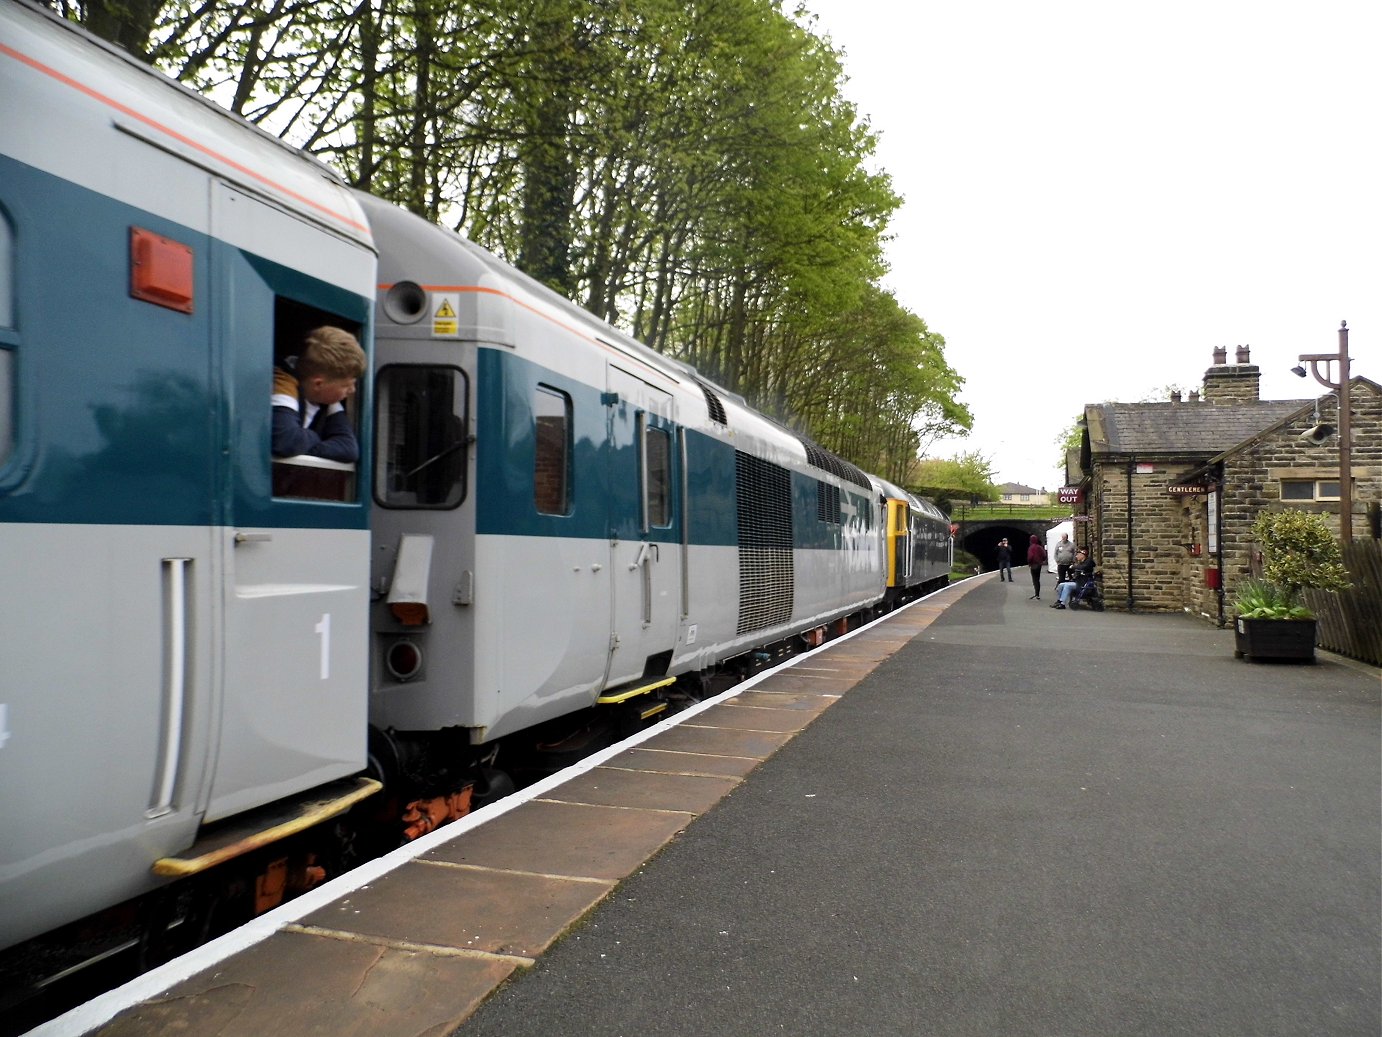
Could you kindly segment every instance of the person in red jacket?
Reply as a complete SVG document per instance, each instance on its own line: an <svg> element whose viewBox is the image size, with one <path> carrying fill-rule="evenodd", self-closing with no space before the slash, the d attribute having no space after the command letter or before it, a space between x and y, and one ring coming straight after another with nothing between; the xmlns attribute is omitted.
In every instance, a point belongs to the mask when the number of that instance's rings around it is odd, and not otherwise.
<svg viewBox="0 0 1382 1037"><path fill-rule="evenodd" d="M1041 573L1047 561L1047 553L1036 534L1030 536L1030 542L1027 554L1027 560L1031 573L1034 590L1033 599L1040 600L1041 578Z"/></svg>

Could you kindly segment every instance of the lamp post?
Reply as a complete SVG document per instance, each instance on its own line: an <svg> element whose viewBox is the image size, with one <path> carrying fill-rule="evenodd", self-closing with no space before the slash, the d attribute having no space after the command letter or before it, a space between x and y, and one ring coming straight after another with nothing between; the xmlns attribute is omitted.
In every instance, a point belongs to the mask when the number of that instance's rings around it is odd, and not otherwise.
<svg viewBox="0 0 1382 1037"><path fill-rule="evenodd" d="M1339 344L1338 354L1308 354L1299 356L1300 364L1310 363L1309 373L1321 384L1337 392L1340 469L1339 491L1340 495L1340 538L1343 543L1350 544L1352 537L1351 506L1351 397L1349 387L1348 328L1344 320L1338 332ZM1338 382L1331 380L1329 365L1337 361L1339 365ZM1302 365L1291 370L1303 378L1307 372ZM1324 364L1324 374L1320 370L1319 364Z"/></svg>

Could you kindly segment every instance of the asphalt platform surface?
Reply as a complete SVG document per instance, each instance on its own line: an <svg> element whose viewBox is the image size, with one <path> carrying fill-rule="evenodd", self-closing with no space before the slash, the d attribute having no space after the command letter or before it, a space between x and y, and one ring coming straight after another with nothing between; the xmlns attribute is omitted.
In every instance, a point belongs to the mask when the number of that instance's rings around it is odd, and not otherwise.
<svg viewBox="0 0 1382 1037"><path fill-rule="evenodd" d="M983 578L660 850L526 969L520 969L458 1028L457 1037L839 1035L1251 1035L1375 1037L1381 1030L1382 759L1378 671L1323 654L1314 667L1234 660L1231 634L1191 617L1057 611L1029 598L1030 586Z"/></svg>

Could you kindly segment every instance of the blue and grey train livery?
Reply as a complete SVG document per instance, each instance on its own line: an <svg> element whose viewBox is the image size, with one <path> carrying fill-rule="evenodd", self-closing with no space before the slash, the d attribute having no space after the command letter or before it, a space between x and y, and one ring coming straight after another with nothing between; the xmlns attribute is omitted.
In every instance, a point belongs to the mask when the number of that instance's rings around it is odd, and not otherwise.
<svg viewBox="0 0 1382 1037"><path fill-rule="evenodd" d="M304 328L329 321L369 334L376 266L372 238L358 202L328 169L39 10L8 2L0 8L0 441L0 947L142 892L197 864L196 839L204 826L360 773L366 761L368 479L355 479L344 499L327 502L278 497L272 489L267 403L276 351L287 351Z"/></svg>
<svg viewBox="0 0 1382 1037"><path fill-rule="evenodd" d="M404 732L463 727L475 744L716 664L756 646L821 626L880 603L885 589L879 506L869 477L751 410L742 400L604 324L464 239L376 199L360 197L382 252L376 345L375 552L372 581L377 593L371 718L377 726Z"/></svg>
<svg viewBox="0 0 1382 1037"><path fill-rule="evenodd" d="M692 684L768 646L808 642L947 580L950 530L937 511L757 413L742 399L591 316L468 241L345 185L336 174L40 8L0 2L0 672L0 950L152 891L163 897L239 867L253 913L274 905L286 886L321 875L306 843L355 802L393 805L380 780L405 775L425 800L464 810L462 791L489 783L516 740L600 711L653 716L671 684ZM373 357L352 411L362 451L357 465L270 456L272 374L310 329L328 323L354 332ZM181 902L165 903L160 925L192 918Z"/></svg>

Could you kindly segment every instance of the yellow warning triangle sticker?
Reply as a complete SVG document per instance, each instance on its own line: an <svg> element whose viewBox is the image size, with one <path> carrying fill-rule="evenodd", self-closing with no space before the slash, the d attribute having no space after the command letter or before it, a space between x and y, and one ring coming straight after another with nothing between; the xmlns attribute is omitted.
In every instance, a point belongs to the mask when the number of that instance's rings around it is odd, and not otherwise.
<svg viewBox="0 0 1382 1037"><path fill-rule="evenodd" d="M452 307L450 301L444 299L435 314L435 318L456 318L456 312Z"/></svg>

